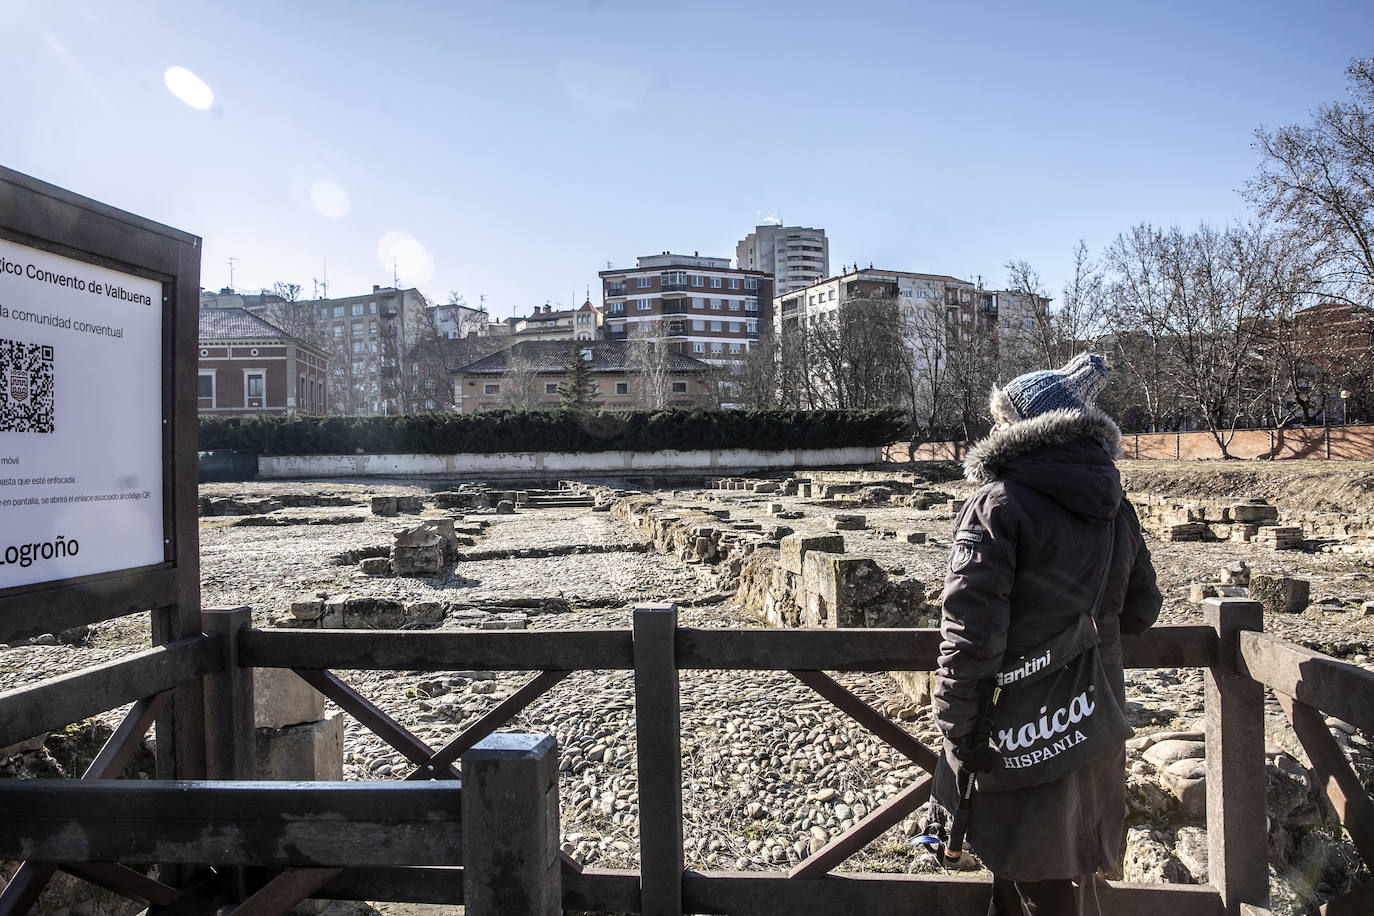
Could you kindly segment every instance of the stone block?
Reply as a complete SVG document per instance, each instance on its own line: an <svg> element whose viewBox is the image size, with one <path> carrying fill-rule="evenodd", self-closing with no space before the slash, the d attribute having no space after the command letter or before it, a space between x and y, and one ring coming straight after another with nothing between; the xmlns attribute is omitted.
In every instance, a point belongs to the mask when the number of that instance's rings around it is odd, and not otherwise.
<svg viewBox="0 0 1374 916"><path fill-rule="evenodd" d="M767 512L771 515L776 515L784 511L784 506L782 503L774 502L767 505Z"/></svg>
<svg viewBox="0 0 1374 916"><path fill-rule="evenodd" d="M514 502L510 500L500 500L497 504L495 510L497 514L514 514L515 510Z"/></svg>
<svg viewBox="0 0 1374 916"><path fill-rule="evenodd" d="M1180 816L1189 820L1200 820L1205 817L1206 807L1206 764L1203 758L1184 758L1169 764L1160 774L1160 783L1178 800Z"/></svg>
<svg viewBox="0 0 1374 916"><path fill-rule="evenodd" d="M282 728L259 728L256 733L256 779L263 780L294 781L343 780L343 717L340 713L325 719Z"/></svg>
<svg viewBox="0 0 1374 916"><path fill-rule="evenodd" d="M436 626L444 622L446 610L446 606L443 602L433 601L421 601L405 606L405 625L410 626Z"/></svg>
<svg viewBox="0 0 1374 916"><path fill-rule="evenodd" d="M1374 616L1374 600L1366 600L1361 605L1361 615L1367 617Z"/></svg>
<svg viewBox="0 0 1374 916"><path fill-rule="evenodd" d="M439 574L443 568L444 555L442 547L437 544L433 546L409 548L400 546L393 548L390 559L393 573L398 576L434 576Z"/></svg>
<svg viewBox="0 0 1374 916"><path fill-rule="evenodd" d="M1230 506L1230 518L1237 522L1254 522L1276 520L1278 516L1278 508L1262 503L1247 502Z"/></svg>
<svg viewBox="0 0 1374 916"><path fill-rule="evenodd" d="M1222 585L1249 586L1251 572L1247 564L1243 561L1238 561L1221 569L1220 580Z"/></svg>
<svg viewBox="0 0 1374 916"><path fill-rule="evenodd" d="M371 511L373 515L384 516L396 516L398 513L397 502L397 498L393 496L373 496L371 499Z"/></svg>
<svg viewBox="0 0 1374 916"><path fill-rule="evenodd" d="M421 524L412 527L403 529L395 534L394 539L395 547L412 548L434 547L440 543L440 534L434 527L428 524Z"/></svg>
<svg viewBox="0 0 1374 916"><path fill-rule="evenodd" d="M779 489L778 483L774 481L761 481L753 484L752 488L754 493L765 494L776 493Z"/></svg>
<svg viewBox="0 0 1374 916"><path fill-rule="evenodd" d="M1259 529L1257 525L1251 524L1234 524L1231 529L1230 540L1233 542L1249 542L1253 540Z"/></svg>
<svg viewBox="0 0 1374 916"><path fill-rule="evenodd" d="M862 515L850 514L837 514L829 521L829 527L833 530L861 530L867 527L866 517Z"/></svg>
<svg viewBox="0 0 1374 916"><path fill-rule="evenodd" d="M842 553L844 549L844 538L840 535L809 535L794 534L781 539L779 564L783 570L799 576L803 570L803 561L806 554L811 551L818 551L830 553Z"/></svg>
<svg viewBox="0 0 1374 916"><path fill-rule="evenodd" d="M390 559L386 557L372 557L363 559L359 564L361 569L365 574L373 576L390 576L392 572Z"/></svg>
<svg viewBox="0 0 1374 916"><path fill-rule="evenodd" d="M400 496L396 497L397 510L401 512L414 513L423 511L423 498L419 496Z"/></svg>
<svg viewBox="0 0 1374 916"><path fill-rule="evenodd" d="M344 627L350 629L399 629L405 624L406 610L405 605L399 600L388 598L366 597L348 598L344 603Z"/></svg>
<svg viewBox="0 0 1374 916"><path fill-rule="evenodd" d="M802 592L809 599L813 596L823 602L815 610L826 626L844 628L865 626L864 605L878 597L889 585L888 576L872 558L858 555L825 553L811 550L803 560Z"/></svg>
<svg viewBox="0 0 1374 916"><path fill-rule="evenodd" d="M962 509L966 501L962 499L949 499L945 508L951 513L957 515Z"/></svg>
<svg viewBox="0 0 1374 916"><path fill-rule="evenodd" d="M318 620L324 613L324 600L314 596L303 596L292 601L290 609L293 616L301 620Z"/></svg>
<svg viewBox="0 0 1374 916"><path fill-rule="evenodd" d="M1262 575L1253 575L1249 589L1250 597L1262 603L1266 613L1284 613L1293 614L1302 613L1308 605L1310 598L1310 583L1306 580L1289 577Z"/></svg>
<svg viewBox="0 0 1374 916"><path fill-rule="evenodd" d="M898 529L896 533L896 538L899 542L911 544L922 544L926 542L926 536L925 532Z"/></svg>
<svg viewBox="0 0 1374 916"><path fill-rule="evenodd" d="M343 596L325 600L324 614L319 621L320 628L333 629L344 629L344 609L346 600Z"/></svg>
<svg viewBox="0 0 1374 916"><path fill-rule="evenodd" d="M254 673L254 723L257 728L271 728L276 729L313 722L323 718L325 703L323 695L288 668L255 668Z"/></svg>
<svg viewBox="0 0 1374 916"><path fill-rule="evenodd" d="M1190 603L1197 604L1201 604L1206 598L1213 597L1217 597L1220 595L1219 588L1215 583L1193 583L1190 585L1189 598Z"/></svg>

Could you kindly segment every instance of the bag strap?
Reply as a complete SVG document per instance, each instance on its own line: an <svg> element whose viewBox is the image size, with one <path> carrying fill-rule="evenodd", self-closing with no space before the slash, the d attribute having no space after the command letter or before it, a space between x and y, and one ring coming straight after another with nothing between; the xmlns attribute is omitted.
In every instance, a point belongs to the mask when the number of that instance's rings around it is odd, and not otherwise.
<svg viewBox="0 0 1374 916"><path fill-rule="evenodd" d="M1108 539L1105 562L1102 575L1094 602L1088 614L1095 624L1100 610L1111 568L1114 553L1116 520L1114 517L1108 525Z"/></svg>

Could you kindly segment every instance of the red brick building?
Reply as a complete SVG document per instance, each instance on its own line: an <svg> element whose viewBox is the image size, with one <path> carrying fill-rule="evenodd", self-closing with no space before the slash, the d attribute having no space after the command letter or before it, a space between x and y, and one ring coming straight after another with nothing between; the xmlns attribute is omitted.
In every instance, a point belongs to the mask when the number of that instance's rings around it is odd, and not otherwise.
<svg viewBox="0 0 1374 916"><path fill-rule="evenodd" d="M304 414L321 415L325 413L328 354L241 308L201 308L199 318L198 410L203 414L262 414L283 415Z"/></svg>

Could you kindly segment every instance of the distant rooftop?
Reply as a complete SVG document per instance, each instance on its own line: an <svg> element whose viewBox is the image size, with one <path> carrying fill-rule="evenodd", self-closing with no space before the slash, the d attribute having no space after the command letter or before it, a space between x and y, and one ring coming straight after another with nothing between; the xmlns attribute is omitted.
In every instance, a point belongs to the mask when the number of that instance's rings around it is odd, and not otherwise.
<svg viewBox="0 0 1374 916"><path fill-rule="evenodd" d="M275 339L291 340L294 336L240 307L224 308L202 308L199 313L199 329L198 336L200 340Z"/></svg>
<svg viewBox="0 0 1374 916"><path fill-rule="evenodd" d="M455 370L460 373L501 375L507 372L513 358L518 364L522 363L531 371L543 373L563 373L567 367L571 350L590 351L592 359L586 363L592 372L615 372L638 371L633 362L633 341L521 341L521 342ZM674 373L706 371L709 367L701 361L675 351L668 351L667 371Z"/></svg>

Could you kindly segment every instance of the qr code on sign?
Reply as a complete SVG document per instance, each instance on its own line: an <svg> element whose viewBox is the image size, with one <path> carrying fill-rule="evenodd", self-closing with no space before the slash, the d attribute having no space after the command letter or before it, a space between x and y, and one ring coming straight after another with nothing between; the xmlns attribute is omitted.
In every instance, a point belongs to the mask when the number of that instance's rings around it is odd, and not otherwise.
<svg viewBox="0 0 1374 916"><path fill-rule="evenodd" d="M54 352L51 346L0 339L0 432L39 433L52 433L54 429Z"/></svg>

